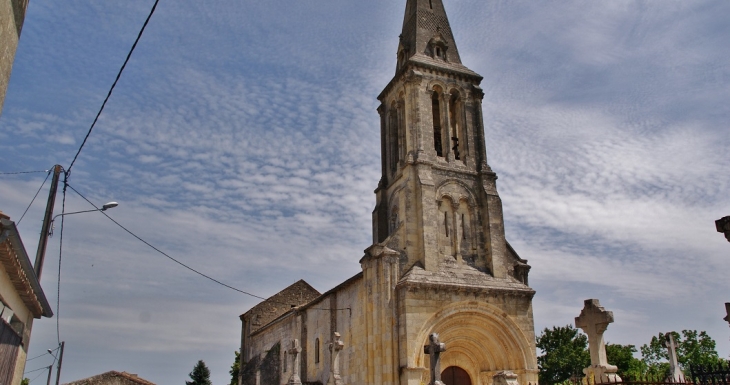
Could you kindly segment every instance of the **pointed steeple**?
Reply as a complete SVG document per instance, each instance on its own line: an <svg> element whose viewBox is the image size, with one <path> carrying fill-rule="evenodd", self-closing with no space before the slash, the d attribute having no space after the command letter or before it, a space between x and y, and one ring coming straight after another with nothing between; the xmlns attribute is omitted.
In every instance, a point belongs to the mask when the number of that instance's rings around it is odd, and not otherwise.
<svg viewBox="0 0 730 385"><path fill-rule="evenodd" d="M414 57L425 57L443 61L447 63L460 65L461 61L454 37L444 8L442 0L407 0L402 32L400 39L398 69L405 61Z"/></svg>

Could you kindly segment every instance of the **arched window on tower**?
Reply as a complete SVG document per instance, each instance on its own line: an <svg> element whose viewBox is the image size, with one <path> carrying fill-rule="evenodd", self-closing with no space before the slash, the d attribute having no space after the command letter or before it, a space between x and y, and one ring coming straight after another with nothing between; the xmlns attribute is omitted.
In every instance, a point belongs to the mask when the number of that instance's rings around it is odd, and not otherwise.
<svg viewBox="0 0 730 385"><path fill-rule="evenodd" d="M389 118L389 145L390 171L393 175L397 169L397 166L399 162L399 134L398 115L397 104L393 102L390 109Z"/></svg>
<svg viewBox="0 0 730 385"><path fill-rule="evenodd" d="M398 139L398 150L399 154L398 156L399 162L403 162L406 158L407 149L406 146L406 125L405 121L406 117L406 111L404 98L404 94L402 92L399 96L399 99L397 103L397 111Z"/></svg>
<svg viewBox="0 0 730 385"><path fill-rule="evenodd" d="M389 220L389 234L391 235L394 233L398 226L398 207L396 206L391 209L391 212Z"/></svg>
<svg viewBox="0 0 730 385"><path fill-rule="evenodd" d="M461 105L459 93L454 90L451 94L449 101L449 121L451 125L450 132L449 132L451 143L451 148L456 160L461 160L462 153L461 148L464 136L462 131L461 116Z"/></svg>
<svg viewBox="0 0 730 385"><path fill-rule="evenodd" d="M434 144L435 150L438 157L443 157L442 136L441 122L440 101L440 94L436 88L432 93L432 112L433 122Z"/></svg>

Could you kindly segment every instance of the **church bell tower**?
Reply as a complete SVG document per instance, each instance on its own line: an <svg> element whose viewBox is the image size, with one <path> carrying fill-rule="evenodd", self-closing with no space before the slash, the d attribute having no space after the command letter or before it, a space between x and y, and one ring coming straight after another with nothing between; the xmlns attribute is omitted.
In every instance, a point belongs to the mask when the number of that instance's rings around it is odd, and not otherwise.
<svg viewBox="0 0 730 385"><path fill-rule="evenodd" d="M427 271L439 271L443 264L468 265L496 279L516 280L526 285L529 266L514 251L505 240L501 201L496 188L497 177L488 164L485 145L485 133L481 105L484 94L480 85L483 78L462 64L454 36L441 0L408 0L397 52L396 74L379 96L381 129L382 176L376 190L377 201L373 216L373 241L399 253L399 271L404 272L417 265Z"/></svg>

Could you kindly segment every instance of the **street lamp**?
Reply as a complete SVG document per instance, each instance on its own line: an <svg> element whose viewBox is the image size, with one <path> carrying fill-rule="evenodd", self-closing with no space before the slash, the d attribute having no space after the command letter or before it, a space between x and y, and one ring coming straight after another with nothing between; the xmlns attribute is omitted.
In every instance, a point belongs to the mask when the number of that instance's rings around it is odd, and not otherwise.
<svg viewBox="0 0 730 385"><path fill-rule="evenodd" d="M717 232L724 233L724 234L726 238L730 243L730 216L727 216L722 218L715 221Z"/></svg>
<svg viewBox="0 0 730 385"><path fill-rule="evenodd" d="M108 209L113 208L118 206L117 202L112 201L105 204L99 209L88 210L66 213L64 213L58 214L51 219L51 227L49 231L48 235L51 236L53 235L54 223L55 219L60 216L65 216L75 214L92 212L101 211L105 211Z"/></svg>
<svg viewBox="0 0 730 385"><path fill-rule="evenodd" d="M118 202L109 202L104 204L101 209L87 210L75 212L58 214L59 215L54 216L49 220L52 210L47 210L40 236L34 268L37 279L40 281L48 238L53 235L53 227L55 219L60 216L99 211L105 211L108 209L118 206Z"/></svg>

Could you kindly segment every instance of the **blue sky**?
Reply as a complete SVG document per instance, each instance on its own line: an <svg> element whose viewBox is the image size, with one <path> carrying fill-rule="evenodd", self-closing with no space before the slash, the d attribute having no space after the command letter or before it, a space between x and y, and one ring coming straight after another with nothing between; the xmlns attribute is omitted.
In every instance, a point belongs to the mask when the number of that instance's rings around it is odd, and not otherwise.
<svg viewBox="0 0 730 385"><path fill-rule="evenodd" d="M506 1L444 0L464 65L484 76L484 112L489 163L498 174L508 240L531 265L536 330L573 322L586 298L598 298L617 318L604 335L609 342L641 345L660 332L685 329L708 330L723 357L730 354L723 302L730 302L730 245L714 228L714 220L730 214L729 136L730 101L730 3L719 1ZM360 271L357 262L372 241L370 219L379 172L379 121L376 97L393 75L405 1L276 1L162 1L69 178L70 185L99 205L115 199L121 205L108 213L131 230L179 260L232 286L266 297L302 277L322 292ZM99 213L66 217L59 310L60 338L66 341L62 383L113 370L130 371L158 384L181 384L200 358L211 368L214 385L224 385L241 336L238 316L258 301L196 276L133 239ZM56 162L68 167L154 1L97 2L32 0L28 10L0 123L0 172L49 169ZM19 220L45 174L0 177L0 210ZM32 358L56 346L56 318L36 321L29 354ZM19 225L27 250L35 252L46 189ZM57 302L58 230L50 242L42 283L50 302ZM90 209L82 199L69 191L66 211ZM44 356L28 363L29 371L51 363Z"/></svg>

